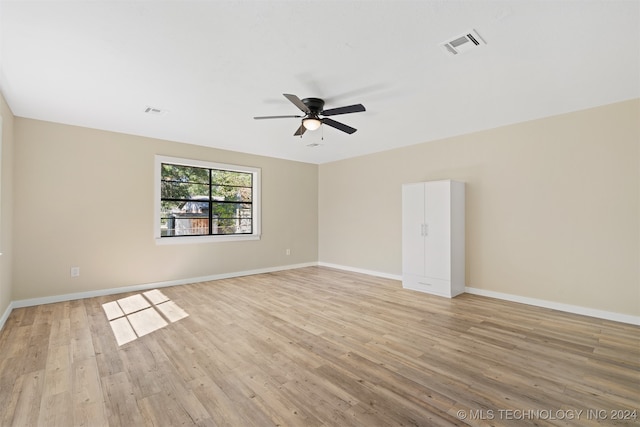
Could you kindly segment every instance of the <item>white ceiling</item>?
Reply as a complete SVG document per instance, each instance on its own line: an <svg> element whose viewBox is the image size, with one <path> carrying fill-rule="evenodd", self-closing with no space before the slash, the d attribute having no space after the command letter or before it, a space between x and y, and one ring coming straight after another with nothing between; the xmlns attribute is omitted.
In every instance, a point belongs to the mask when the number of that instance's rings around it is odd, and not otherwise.
<svg viewBox="0 0 640 427"><path fill-rule="evenodd" d="M322 163L640 97L640 4L637 0L559 1L516 0L506 1L311 1L0 1L0 88L15 115L19 116L314 163ZM351 136L326 126L301 138L292 136L300 119L253 120L253 116L299 114L299 110L281 94L324 98L328 109L362 102L367 112L332 117L359 130ZM438 44L475 28L487 45L456 57L447 56ZM143 112L148 105L169 111L158 117Z"/></svg>

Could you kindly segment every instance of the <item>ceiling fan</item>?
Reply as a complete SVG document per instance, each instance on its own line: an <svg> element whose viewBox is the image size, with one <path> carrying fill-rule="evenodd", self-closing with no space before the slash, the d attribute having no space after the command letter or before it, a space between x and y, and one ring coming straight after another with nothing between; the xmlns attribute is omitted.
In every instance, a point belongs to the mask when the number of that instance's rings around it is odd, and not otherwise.
<svg viewBox="0 0 640 427"><path fill-rule="evenodd" d="M292 94L283 94L286 98L300 109L306 115L294 115L266 116L254 117L255 120L282 118L302 118L302 122L300 126L293 135L296 136L302 136L306 130L316 130L323 124L327 125L350 134L354 133L357 129L344 124L325 116L331 116L366 111L362 104L358 104L342 107L324 110L324 100L317 98L307 98L301 99Z"/></svg>

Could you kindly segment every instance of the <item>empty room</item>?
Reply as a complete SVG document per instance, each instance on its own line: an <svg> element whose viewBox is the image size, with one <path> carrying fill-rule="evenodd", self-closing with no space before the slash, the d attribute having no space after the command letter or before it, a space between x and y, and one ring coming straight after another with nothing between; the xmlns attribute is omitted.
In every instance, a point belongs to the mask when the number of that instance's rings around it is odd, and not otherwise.
<svg viewBox="0 0 640 427"><path fill-rule="evenodd" d="M640 3L634 0L475 1L309 0L263 1L24 1L0 0L0 426L363 426L599 426L640 424Z"/></svg>

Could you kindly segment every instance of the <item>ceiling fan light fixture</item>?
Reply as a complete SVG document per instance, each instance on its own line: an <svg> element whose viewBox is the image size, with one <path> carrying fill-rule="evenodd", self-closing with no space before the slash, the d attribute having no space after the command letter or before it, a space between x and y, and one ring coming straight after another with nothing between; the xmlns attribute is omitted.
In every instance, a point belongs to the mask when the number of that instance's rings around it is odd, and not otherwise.
<svg viewBox="0 0 640 427"><path fill-rule="evenodd" d="M305 114L303 116L297 115L261 116L253 117L257 120L262 119L291 118L302 118L300 125L293 135L301 137L307 130L313 131L321 127L323 124L348 134L352 134L358 130L340 122L325 116L333 116L367 111L362 104L357 104L325 110L324 107L325 101L319 98L307 98L301 99L292 94L283 94L286 98Z"/></svg>
<svg viewBox="0 0 640 427"><path fill-rule="evenodd" d="M315 117L310 117L312 118L307 118L303 119L302 123L303 125L306 129L311 131L316 130L321 126L322 122L321 120Z"/></svg>

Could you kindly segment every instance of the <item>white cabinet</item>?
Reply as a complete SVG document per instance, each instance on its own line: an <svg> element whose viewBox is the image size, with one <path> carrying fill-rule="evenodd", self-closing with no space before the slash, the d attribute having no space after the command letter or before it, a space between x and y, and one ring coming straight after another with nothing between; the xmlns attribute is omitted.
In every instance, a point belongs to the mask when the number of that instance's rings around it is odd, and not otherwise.
<svg viewBox="0 0 640 427"><path fill-rule="evenodd" d="M448 180L405 184L402 189L402 233L403 287L410 289L426 292L450 298L464 292L465 288L465 183Z"/></svg>

